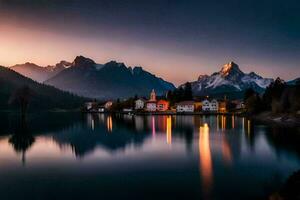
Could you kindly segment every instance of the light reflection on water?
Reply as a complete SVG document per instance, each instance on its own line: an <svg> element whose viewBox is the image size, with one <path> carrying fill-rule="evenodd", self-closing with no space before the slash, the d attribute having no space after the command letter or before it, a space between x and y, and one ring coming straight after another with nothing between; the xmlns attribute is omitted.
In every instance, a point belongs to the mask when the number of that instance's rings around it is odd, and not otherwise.
<svg viewBox="0 0 300 200"><path fill-rule="evenodd" d="M166 198L213 199L250 199L263 196L278 188L282 182L286 178L294 171L300 168L300 154L297 146L299 139L294 132L298 129L280 129L259 125L245 118L221 115L217 116L140 116L118 115L114 116L101 114L91 115L67 114L63 116L46 114L48 115L30 116L25 124L8 117L1 118L0 155L0 191L4 199L32 199L36 197L40 199L68 199L95 198L99 197L116 199L120 198L161 199ZM287 138L287 132L292 136Z"/></svg>

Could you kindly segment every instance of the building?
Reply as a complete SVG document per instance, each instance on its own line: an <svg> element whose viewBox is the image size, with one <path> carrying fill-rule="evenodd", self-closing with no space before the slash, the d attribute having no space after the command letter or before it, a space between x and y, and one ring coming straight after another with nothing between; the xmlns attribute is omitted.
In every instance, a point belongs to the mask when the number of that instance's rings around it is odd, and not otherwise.
<svg viewBox="0 0 300 200"><path fill-rule="evenodd" d="M153 112L157 111L156 110L156 102L147 101L146 106L146 111Z"/></svg>
<svg viewBox="0 0 300 200"><path fill-rule="evenodd" d="M168 110L169 106L169 102L165 100L159 100L157 103L157 109L156 107L157 111L164 111Z"/></svg>
<svg viewBox="0 0 300 200"><path fill-rule="evenodd" d="M196 111L197 112L202 110L202 102L198 101L195 101L194 104L194 111Z"/></svg>
<svg viewBox="0 0 300 200"><path fill-rule="evenodd" d="M244 102L240 100L234 100L232 101L231 102L231 103L236 105L235 108L236 109L242 109L246 106L244 106Z"/></svg>
<svg viewBox="0 0 300 200"><path fill-rule="evenodd" d="M203 100L202 103L202 111L210 111L210 101L206 99L207 100Z"/></svg>
<svg viewBox="0 0 300 200"><path fill-rule="evenodd" d="M146 103L146 111L152 112L156 111L157 107L156 93L155 93L154 89L153 89L150 94L150 98Z"/></svg>
<svg viewBox="0 0 300 200"><path fill-rule="evenodd" d="M202 101L202 111L209 112L217 112L219 108L219 106L218 101L214 99L210 101L206 99L207 100Z"/></svg>
<svg viewBox="0 0 300 200"><path fill-rule="evenodd" d="M226 101L222 101L220 102L219 103L219 109L218 107L219 112L223 113L227 112L227 105Z"/></svg>
<svg viewBox="0 0 300 200"><path fill-rule="evenodd" d="M156 101L156 94L154 89L153 89L150 94L150 98L149 101Z"/></svg>
<svg viewBox="0 0 300 200"><path fill-rule="evenodd" d="M97 107L97 102L86 102L85 105L85 110L88 111L94 111Z"/></svg>
<svg viewBox="0 0 300 200"><path fill-rule="evenodd" d="M135 110L139 110L144 109L145 105L145 100L141 98L139 100L138 98L135 102Z"/></svg>
<svg viewBox="0 0 300 200"><path fill-rule="evenodd" d="M109 110L113 104L113 102L111 101L109 101L105 103L104 106L106 110Z"/></svg>
<svg viewBox="0 0 300 200"><path fill-rule="evenodd" d="M86 102L85 105L85 109L87 110L91 110L93 108L94 102Z"/></svg>
<svg viewBox="0 0 300 200"><path fill-rule="evenodd" d="M102 113L105 112L105 107L103 106L99 106L98 108L98 112Z"/></svg>
<svg viewBox="0 0 300 200"><path fill-rule="evenodd" d="M213 99L214 100L210 101L210 111L215 112L217 112L219 108L219 105L217 100Z"/></svg>
<svg viewBox="0 0 300 200"><path fill-rule="evenodd" d="M176 104L176 112L180 113L189 112L194 112L195 108L195 102L193 101L182 101L184 102L180 102Z"/></svg>

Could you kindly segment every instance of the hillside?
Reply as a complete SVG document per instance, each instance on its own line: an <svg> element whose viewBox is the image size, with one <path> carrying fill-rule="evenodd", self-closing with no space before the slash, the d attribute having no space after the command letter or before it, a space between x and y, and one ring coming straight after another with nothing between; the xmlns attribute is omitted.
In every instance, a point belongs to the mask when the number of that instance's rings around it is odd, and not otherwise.
<svg viewBox="0 0 300 200"><path fill-rule="evenodd" d="M20 87L28 86L31 92L31 96L29 106L29 110L39 110L44 109L42 110L55 109L73 109L78 108L81 106L85 99L71 94L66 92L61 91L51 86L46 86L48 85L41 84L21 75L14 71L8 68L0 66L0 109L2 110L17 109L17 106L10 104L10 100L12 96Z"/></svg>

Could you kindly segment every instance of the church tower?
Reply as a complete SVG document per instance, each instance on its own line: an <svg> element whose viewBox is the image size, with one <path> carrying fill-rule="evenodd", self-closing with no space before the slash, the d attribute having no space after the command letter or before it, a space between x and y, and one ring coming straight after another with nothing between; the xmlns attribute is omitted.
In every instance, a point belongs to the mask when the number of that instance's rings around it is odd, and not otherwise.
<svg viewBox="0 0 300 200"><path fill-rule="evenodd" d="M153 89L150 95L150 101L156 101L156 94L154 90L155 89Z"/></svg>

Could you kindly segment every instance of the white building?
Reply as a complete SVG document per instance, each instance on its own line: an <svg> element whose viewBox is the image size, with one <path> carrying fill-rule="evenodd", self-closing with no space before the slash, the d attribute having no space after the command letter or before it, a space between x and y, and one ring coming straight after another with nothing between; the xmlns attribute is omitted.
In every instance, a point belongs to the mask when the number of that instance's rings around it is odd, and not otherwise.
<svg viewBox="0 0 300 200"><path fill-rule="evenodd" d="M202 103L202 111L210 111L210 101L206 100L203 100Z"/></svg>
<svg viewBox="0 0 300 200"><path fill-rule="evenodd" d="M219 105L218 107L218 101L214 99L212 101L206 100L202 101L202 111L215 112L219 111L218 110Z"/></svg>
<svg viewBox="0 0 300 200"><path fill-rule="evenodd" d="M145 105L145 100L143 99L137 99L135 102L135 109L137 110L144 109Z"/></svg>
<svg viewBox="0 0 300 200"><path fill-rule="evenodd" d="M195 108L194 101L182 101L184 102L177 103L176 106L176 111L179 113L190 112L194 112Z"/></svg>
<svg viewBox="0 0 300 200"><path fill-rule="evenodd" d="M88 110L92 109L92 108L94 104L94 102L86 102L85 105L86 110Z"/></svg>
<svg viewBox="0 0 300 200"><path fill-rule="evenodd" d="M146 110L152 112L156 111L157 107L156 104L156 100L155 102L151 101L148 101L146 104Z"/></svg>

